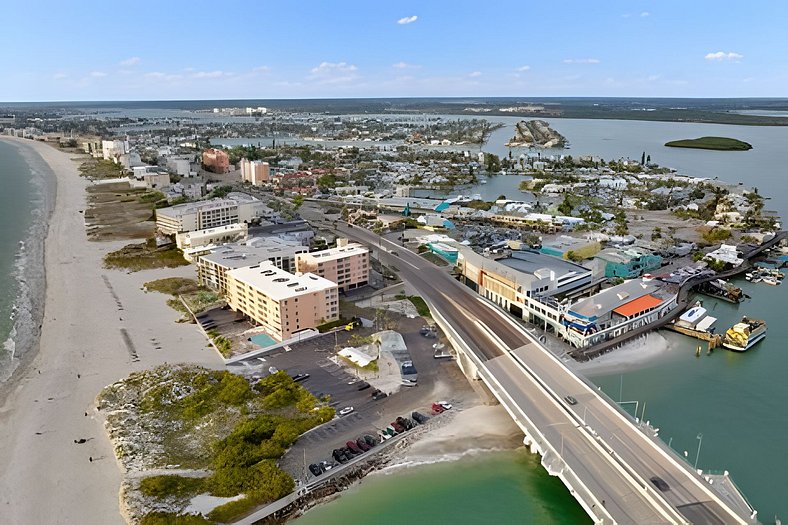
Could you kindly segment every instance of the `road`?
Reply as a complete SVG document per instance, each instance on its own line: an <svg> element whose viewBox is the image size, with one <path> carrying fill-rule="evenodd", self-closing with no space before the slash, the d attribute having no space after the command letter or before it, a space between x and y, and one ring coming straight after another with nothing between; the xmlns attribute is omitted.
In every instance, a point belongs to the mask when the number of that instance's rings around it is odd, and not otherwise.
<svg viewBox="0 0 788 525"><path fill-rule="evenodd" d="M565 461L600 502L605 501L607 511L617 523L673 523L688 522L702 524L748 523L744 519L719 501L706 482L681 460L647 436L617 408L601 397L554 356L533 341L522 326L446 273L407 249L368 231L338 223L339 232L382 252L382 259L388 266L395 266L404 280L410 283L455 330L460 340L473 352L526 417L531 418L555 450L561 450ZM654 476L662 478L671 488L663 494L649 480ZM572 406L563 399L569 394L579 402Z"/></svg>

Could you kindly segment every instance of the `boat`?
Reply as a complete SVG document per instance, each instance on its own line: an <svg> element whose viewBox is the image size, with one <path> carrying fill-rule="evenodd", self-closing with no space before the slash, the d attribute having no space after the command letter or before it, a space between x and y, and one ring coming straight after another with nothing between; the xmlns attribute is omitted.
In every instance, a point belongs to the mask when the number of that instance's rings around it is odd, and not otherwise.
<svg viewBox="0 0 788 525"><path fill-rule="evenodd" d="M741 321L726 331L723 340L723 346L731 350L742 352L746 351L766 336L767 327L765 321L761 320L751 319L745 316Z"/></svg>
<svg viewBox="0 0 788 525"><path fill-rule="evenodd" d="M762 279L762 281L766 284L771 285L773 286L781 284L781 281L776 278L772 276L767 276Z"/></svg>

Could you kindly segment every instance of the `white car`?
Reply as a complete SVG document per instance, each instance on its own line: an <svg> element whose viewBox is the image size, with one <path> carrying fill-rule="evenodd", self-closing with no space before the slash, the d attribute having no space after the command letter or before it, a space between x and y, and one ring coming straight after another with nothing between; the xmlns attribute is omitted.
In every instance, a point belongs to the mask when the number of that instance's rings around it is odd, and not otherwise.
<svg viewBox="0 0 788 525"><path fill-rule="evenodd" d="M444 408L445 410L449 410L452 409L452 405L449 403L445 401L437 401L437 405L438 404Z"/></svg>
<svg viewBox="0 0 788 525"><path fill-rule="evenodd" d="M338 413L339 416L344 416L353 412L354 410L355 409L351 406L347 407L346 407L340 410Z"/></svg>

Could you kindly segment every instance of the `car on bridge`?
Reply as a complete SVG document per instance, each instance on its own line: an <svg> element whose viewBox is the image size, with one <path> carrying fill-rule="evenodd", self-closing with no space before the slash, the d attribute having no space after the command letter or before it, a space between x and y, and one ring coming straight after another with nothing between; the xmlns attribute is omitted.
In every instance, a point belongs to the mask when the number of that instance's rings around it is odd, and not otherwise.
<svg viewBox="0 0 788 525"><path fill-rule="evenodd" d="M569 395L564 398L570 405L576 405L577 403L577 401L573 396Z"/></svg>
<svg viewBox="0 0 788 525"><path fill-rule="evenodd" d="M670 488L668 484L661 478L657 476L650 477L650 481L655 485L657 489L663 492L670 490Z"/></svg>

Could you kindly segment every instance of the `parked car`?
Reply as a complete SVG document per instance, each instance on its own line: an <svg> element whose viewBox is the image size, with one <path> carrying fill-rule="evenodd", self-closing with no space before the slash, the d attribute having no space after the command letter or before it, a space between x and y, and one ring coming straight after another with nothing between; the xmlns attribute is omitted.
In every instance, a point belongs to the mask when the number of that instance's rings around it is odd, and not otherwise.
<svg viewBox="0 0 788 525"><path fill-rule="evenodd" d="M402 426L407 430L409 430L413 428L413 426L412 422L408 419L401 416L396 418L396 422Z"/></svg>
<svg viewBox="0 0 788 525"><path fill-rule="evenodd" d="M335 449L333 452L332 457L337 461L340 463L344 463L347 462L347 459L343 452L339 449Z"/></svg>
<svg viewBox="0 0 788 525"><path fill-rule="evenodd" d="M378 435L380 442L386 441L392 437L384 430L379 434Z"/></svg>
<svg viewBox="0 0 788 525"><path fill-rule="evenodd" d="M357 438L356 443L360 449L364 452L371 450L371 446L367 444L365 440L362 438Z"/></svg>
<svg viewBox="0 0 788 525"><path fill-rule="evenodd" d="M307 373L300 373L293 376L292 377L293 381L299 382L308 379L311 375Z"/></svg>
<svg viewBox="0 0 788 525"><path fill-rule="evenodd" d="M330 470L336 466L334 463L327 461L323 461L319 464L320 466L324 472Z"/></svg>
<svg viewBox="0 0 788 525"><path fill-rule="evenodd" d="M395 421L391 423L391 425L397 433L401 433L405 431L405 429L402 425Z"/></svg>
<svg viewBox="0 0 788 525"><path fill-rule="evenodd" d="M346 446L341 448L341 449L343 453L346 457L349 460L355 457L357 454L352 450Z"/></svg>
<svg viewBox="0 0 788 525"><path fill-rule="evenodd" d="M348 448L356 454L361 454L363 451L356 442L352 441L348 441L346 444Z"/></svg>
<svg viewBox="0 0 788 525"><path fill-rule="evenodd" d="M437 403L433 403L431 407L433 412L437 414L439 414L445 411L446 410L444 407Z"/></svg>
<svg viewBox="0 0 788 525"><path fill-rule="evenodd" d="M395 436L397 433L393 426L390 426L383 430L391 437Z"/></svg>
<svg viewBox="0 0 788 525"><path fill-rule="evenodd" d="M343 408L337 412L339 416L344 416L349 414L353 412L354 411L354 407L350 406L348 407Z"/></svg>
<svg viewBox="0 0 788 525"><path fill-rule="evenodd" d="M363 382L358 385L357 390L360 391L370 388L371 386L370 384L366 382Z"/></svg>
<svg viewBox="0 0 788 525"><path fill-rule="evenodd" d="M314 476L318 476L322 474L323 470L320 465L314 463L309 465L309 467L308 467L310 471Z"/></svg>
<svg viewBox="0 0 788 525"><path fill-rule="evenodd" d="M372 394L372 399L375 400L379 400L387 397L389 395L384 392L379 390L375 390Z"/></svg>
<svg viewBox="0 0 788 525"><path fill-rule="evenodd" d="M420 413L420 412L415 411L413 412L412 412L411 416L417 423L422 424L426 423L429 419L430 418L426 416Z"/></svg>
<svg viewBox="0 0 788 525"><path fill-rule="evenodd" d="M377 446L378 442L373 436L369 435L364 435L366 436L363 436L364 441L371 447Z"/></svg>
<svg viewBox="0 0 788 525"><path fill-rule="evenodd" d="M445 410L449 410L452 409L453 405L445 401L438 401L437 404L438 404L444 408Z"/></svg>

